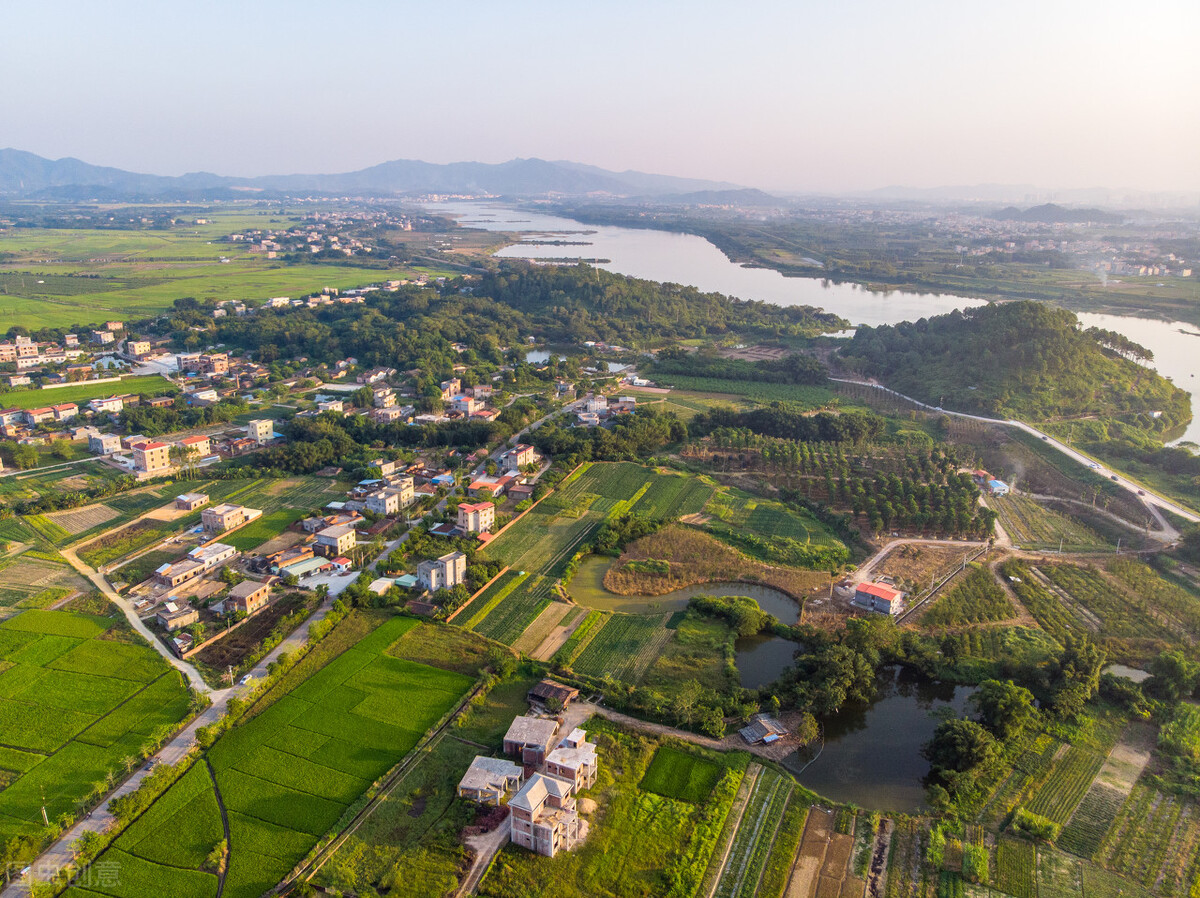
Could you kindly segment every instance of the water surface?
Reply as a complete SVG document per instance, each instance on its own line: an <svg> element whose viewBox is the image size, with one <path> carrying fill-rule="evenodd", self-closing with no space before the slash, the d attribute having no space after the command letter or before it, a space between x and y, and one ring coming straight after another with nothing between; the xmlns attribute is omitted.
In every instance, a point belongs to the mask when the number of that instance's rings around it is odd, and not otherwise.
<svg viewBox="0 0 1200 898"><path fill-rule="evenodd" d="M633 595L625 596L609 592L603 585L604 574L615 561L610 557L591 555L582 560L567 590L577 603L589 608L639 614L662 613L686 609L691 598L697 595L730 596L748 596L754 599L764 611L775 616L782 624L796 624L799 619L799 603L784 592L762 585L738 582L713 582L686 587L660 596Z"/></svg>
<svg viewBox="0 0 1200 898"><path fill-rule="evenodd" d="M801 784L836 802L850 802L871 810L911 813L924 808L924 778L931 767L920 753L940 721L933 712L945 709L962 717L972 690L923 680L896 667L883 670L876 698L866 706L844 708L840 713L821 720L825 742L819 756L810 764L812 751L792 754L783 763L798 774Z"/></svg>
<svg viewBox="0 0 1200 898"><path fill-rule="evenodd" d="M578 258L604 259L598 266L623 275L688 285L737 297L785 305L812 305L844 317L855 325L894 324L984 304L987 300L942 294L912 293L897 290L875 292L854 284L835 284L816 278L786 277L771 269L745 267L730 261L715 245L696 235L604 225L589 225L563 217L477 202L456 202L431 206L438 211L459 216L463 226L520 232L530 240L586 241L587 245L542 245L517 243L496 253L499 258L549 259ZM1192 394L1193 420L1181 439L1200 442L1200 334L1195 326L1140 317L1089 313L1077 313L1084 326L1100 326L1122 334L1154 351L1154 368Z"/></svg>

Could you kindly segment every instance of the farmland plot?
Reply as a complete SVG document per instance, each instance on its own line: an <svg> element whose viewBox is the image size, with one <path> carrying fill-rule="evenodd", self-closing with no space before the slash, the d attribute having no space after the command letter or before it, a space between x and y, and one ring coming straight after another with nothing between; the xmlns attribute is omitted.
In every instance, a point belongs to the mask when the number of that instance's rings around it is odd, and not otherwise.
<svg viewBox="0 0 1200 898"><path fill-rule="evenodd" d="M575 659L571 666L576 672L597 677L607 676L627 682L637 683L674 634L666 627L670 614L644 616L617 613L610 616Z"/></svg>
<svg viewBox="0 0 1200 898"><path fill-rule="evenodd" d="M758 885L781 819L793 788L790 779L773 770L763 769L754 784L715 892L717 898L750 898L758 893Z"/></svg>
<svg viewBox="0 0 1200 898"><path fill-rule="evenodd" d="M1030 811L1045 817L1061 825L1068 821L1102 767L1104 759L1100 755L1073 744L1055 765L1051 775L1035 794L1026 807Z"/></svg>
<svg viewBox="0 0 1200 898"><path fill-rule="evenodd" d="M221 799L229 813L231 834L224 895L230 898L255 898L275 885L339 819L350 804L412 748L424 733L458 702L472 681L467 676L391 657L385 651L417 623L392 617L322 666L310 655L267 694L263 710L226 733L208 753ZM198 839L175 846L173 816L160 814L164 819L148 833L122 834L105 856L121 861L148 838L164 844L153 859L163 872L183 870L196 876ZM165 801L174 807L192 807L176 795L183 779L162 796L149 813ZM212 806L198 808L197 828L211 835ZM122 886L106 892L116 898L141 898L137 889L126 889ZM356 626L350 618L340 626Z"/></svg>
<svg viewBox="0 0 1200 898"><path fill-rule="evenodd" d="M1106 540L1088 527L1072 518L1042 506L1027 496L1012 495L1004 497L988 497L988 503L998 514L1001 525L1017 547L1027 549L1059 549L1060 543L1065 551L1091 551L1111 549Z"/></svg>
<svg viewBox="0 0 1200 898"><path fill-rule="evenodd" d="M0 660L6 663L0 677L0 773L9 783L0 793L0 841L19 835L38 837L44 831L41 816L43 802L51 818L78 811L108 774L124 772L127 757L140 758L146 746L174 728L187 712L190 698L180 676L147 646L102 638L114 624L110 618L31 609L0 624Z"/></svg>
<svg viewBox="0 0 1200 898"><path fill-rule="evenodd" d="M48 514L44 516L69 535L73 536L103 525L120 516L120 512L104 504L97 504Z"/></svg>
<svg viewBox="0 0 1200 898"><path fill-rule="evenodd" d="M551 593L552 581L546 577L534 575L519 578L505 595L500 596L499 601L476 623L468 628L483 635L511 646L552 601Z"/></svg>

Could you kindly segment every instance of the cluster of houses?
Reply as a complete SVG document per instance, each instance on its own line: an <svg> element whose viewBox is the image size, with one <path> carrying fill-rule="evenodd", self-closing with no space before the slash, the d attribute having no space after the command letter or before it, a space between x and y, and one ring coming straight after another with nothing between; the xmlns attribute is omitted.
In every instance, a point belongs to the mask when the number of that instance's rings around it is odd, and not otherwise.
<svg viewBox="0 0 1200 898"><path fill-rule="evenodd" d="M275 439L273 422L268 419L250 421L244 429L231 431L215 436L199 434L190 435L168 442L135 435L120 437L114 434L97 432L89 435L88 448L93 454L110 458L116 463L131 470L141 479L167 475L179 465L215 461L222 457L235 457L269 444Z"/></svg>
<svg viewBox="0 0 1200 898"><path fill-rule="evenodd" d="M355 234L365 227L412 231L413 219L409 216L382 212L354 213L332 212L314 214L298 225L284 229L252 229L233 234L226 238L231 243L246 245L250 252L263 254L269 259L277 258L279 253L310 255L325 252L350 256L373 253L377 247Z"/></svg>
<svg viewBox="0 0 1200 898"><path fill-rule="evenodd" d="M612 398L602 394L596 393L585 398L583 408L577 414L577 424L584 426L596 426L613 417L622 414L630 414L636 410L636 398L632 396L623 396Z"/></svg>
<svg viewBox="0 0 1200 898"><path fill-rule="evenodd" d="M123 321L108 321L104 327L83 335L77 334L65 334L61 343L52 341L36 341L27 336L19 335L12 341L0 341L0 365L13 364L17 372L28 372L38 369L67 365L71 362L79 362L98 353L111 352L124 330ZM50 382L64 382L91 379L98 375L95 365L87 364L73 370L56 371L45 376L52 378Z"/></svg>
<svg viewBox="0 0 1200 898"><path fill-rule="evenodd" d="M575 796L596 784L599 763L596 744L587 741L587 732L578 727L563 735L561 721L554 717L533 714L514 718L503 740L503 758L477 756L460 781L457 790L460 797L491 806L507 805L510 841L548 858L575 847L587 837L589 824L580 814ZM555 697L562 707L578 696L577 690L545 679L531 690L530 699L536 706L548 697Z"/></svg>

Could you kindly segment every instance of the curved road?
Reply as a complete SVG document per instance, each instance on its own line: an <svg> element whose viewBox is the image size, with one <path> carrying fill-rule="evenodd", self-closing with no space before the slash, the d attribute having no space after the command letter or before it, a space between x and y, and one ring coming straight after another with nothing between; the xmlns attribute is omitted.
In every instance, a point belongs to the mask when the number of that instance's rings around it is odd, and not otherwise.
<svg viewBox="0 0 1200 898"><path fill-rule="evenodd" d="M880 384L869 381L830 377L832 381L868 387L888 393L929 411L954 417L1016 428L1035 436L1068 457L1106 477L1116 476L1115 482L1134 495L1154 512L1158 509L1166 510L1192 523L1200 523L1199 515L1155 493L1145 486L1123 475L1106 468L1087 455L1076 450L1029 424L1016 420L1003 420L947 410L940 407L934 407Z"/></svg>

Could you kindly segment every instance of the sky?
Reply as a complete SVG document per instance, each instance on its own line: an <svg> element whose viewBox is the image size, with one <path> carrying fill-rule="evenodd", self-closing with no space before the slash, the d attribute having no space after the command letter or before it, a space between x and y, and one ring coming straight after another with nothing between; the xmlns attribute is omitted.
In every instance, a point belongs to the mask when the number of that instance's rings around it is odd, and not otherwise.
<svg viewBox="0 0 1200 898"><path fill-rule="evenodd" d="M726 181L772 190L836 192L902 185L1028 184L1046 188L1104 187L1162 191L1200 191L1200 4L1194 0L1036 0L998 4L967 0L793 0L789 2L542 2L311 0L180 3L76 0L6 0L0 20L0 145L160 175L205 170L236 176L350 171L392 159L499 162L526 156Z"/></svg>

